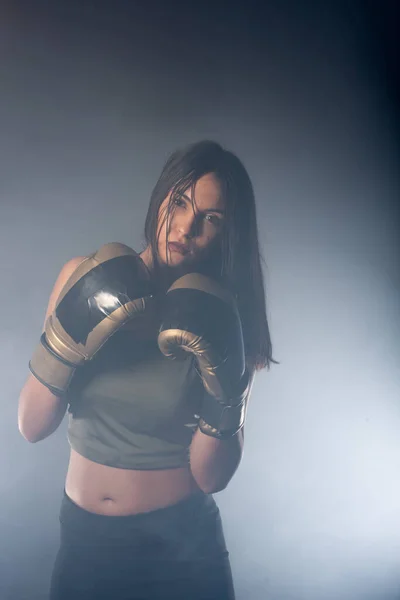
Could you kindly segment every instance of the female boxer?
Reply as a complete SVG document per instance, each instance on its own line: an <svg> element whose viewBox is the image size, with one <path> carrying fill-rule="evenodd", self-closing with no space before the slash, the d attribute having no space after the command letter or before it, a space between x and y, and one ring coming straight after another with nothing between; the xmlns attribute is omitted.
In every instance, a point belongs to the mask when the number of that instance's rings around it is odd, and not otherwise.
<svg viewBox="0 0 400 600"><path fill-rule="evenodd" d="M139 254L119 242L105 245L88 257L71 258L62 269L50 297L42 336L30 362L30 374L19 399L19 430L30 443L40 441L55 431L68 411L68 435L71 451L60 514L61 543L52 574L50 600L234 599L230 564L218 509L212 495L226 488L242 457L245 414L255 372L273 363L267 318L257 231L255 200L249 176L237 157L214 142L204 141L175 152L167 162L153 191L145 225L145 249Z"/></svg>

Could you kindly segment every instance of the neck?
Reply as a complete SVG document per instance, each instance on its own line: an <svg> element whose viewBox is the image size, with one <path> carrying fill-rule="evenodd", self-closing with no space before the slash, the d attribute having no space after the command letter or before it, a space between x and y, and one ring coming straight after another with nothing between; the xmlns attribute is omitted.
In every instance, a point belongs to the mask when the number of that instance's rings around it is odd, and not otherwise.
<svg viewBox="0 0 400 600"><path fill-rule="evenodd" d="M174 266L159 263L154 261L150 245L139 255L153 276L154 282L160 291L168 289L173 282L180 277L189 272L193 271L193 266L189 267L188 265Z"/></svg>
<svg viewBox="0 0 400 600"><path fill-rule="evenodd" d="M197 271L215 278L219 279L218 270L219 272L219 262L218 257L209 256L208 259L197 264L184 264L176 266L172 266L167 264L161 264L153 260L151 246L147 246L140 256L153 276L154 282L159 291L166 291L172 283L182 276L188 273ZM217 272L213 273L215 266L217 266Z"/></svg>

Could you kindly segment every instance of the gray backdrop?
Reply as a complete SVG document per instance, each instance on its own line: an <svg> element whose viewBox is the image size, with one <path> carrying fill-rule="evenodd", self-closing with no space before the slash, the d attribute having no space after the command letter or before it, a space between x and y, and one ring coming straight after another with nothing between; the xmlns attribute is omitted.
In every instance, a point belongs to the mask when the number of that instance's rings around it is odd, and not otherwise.
<svg viewBox="0 0 400 600"><path fill-rule="evenodd" d="M53 436L32 446L17 431L17 398L27 374L27 363L39 336L48 296L60 268L70 257L90 252L107 241L122 241L140 250L144 220L151 190L167 155L178 146L204 138L215 138L240 155L250 172L256 190L274 355L282 364L258 375L249 409L243 462L227 490L215 496L222 511L239 600L393 600L400 597L399 247L397 114L375 18L356 2L275 2L240 10L210 4L196 10L171 2L72 2L3 2L0 11L0 126L1 362L2 392L0 430L0 597L9 600L44 600L58 541L58 514L68 457L65 422Z"/></svg>

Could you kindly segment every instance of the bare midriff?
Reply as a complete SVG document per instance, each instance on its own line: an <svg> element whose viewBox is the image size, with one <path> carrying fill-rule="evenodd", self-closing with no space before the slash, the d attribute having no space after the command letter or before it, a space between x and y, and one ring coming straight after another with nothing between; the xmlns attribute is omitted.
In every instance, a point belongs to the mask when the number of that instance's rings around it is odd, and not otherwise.
<svg viewBox="0 0 400 600"><path fill-rule="evenodd" d="M75 504L88 511L93 513L111 516L118 516L131 515L159 509L175 504L200 491L192 475L189 467L159 470L136 470L122 469L99 464L89 460L71 449L69 465L66 479L65 488L67 494Z"/></svg>

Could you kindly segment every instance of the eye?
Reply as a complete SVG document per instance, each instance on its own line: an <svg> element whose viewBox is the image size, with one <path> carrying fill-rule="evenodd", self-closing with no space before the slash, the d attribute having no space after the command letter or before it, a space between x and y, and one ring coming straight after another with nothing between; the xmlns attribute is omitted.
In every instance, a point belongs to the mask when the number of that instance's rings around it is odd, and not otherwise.
<svg viewBox="0 0 400 600"><path fill-rule="evenodd" d="M218 227L221 225L221 219L215 215L210 213L205 215L205 220Z"/></svg>
<svg viewBox="0 0 400 600"><path fill-rule="evenodd" d="M172 204L177 205L175 206L181 207L185 205L185 202L181 196L174 196L172 200Z"/></svg>

